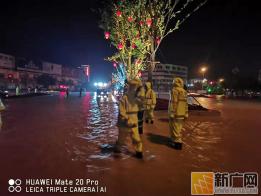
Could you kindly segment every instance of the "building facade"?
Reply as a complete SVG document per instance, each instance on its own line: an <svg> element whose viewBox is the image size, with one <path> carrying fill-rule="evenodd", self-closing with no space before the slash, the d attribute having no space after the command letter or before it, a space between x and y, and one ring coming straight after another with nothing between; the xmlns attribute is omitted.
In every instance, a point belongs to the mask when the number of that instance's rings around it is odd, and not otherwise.
<svg viewBox="0 0 261 196"><path fill-rule="evenodd" d="M81 82L81 73L84 74L83 70L61 65L62 64L53 63L45 61L27 59L25 58L17 58L11 55L0 53L0 89L10 89L14 88L18 85L23 88L41 86L37 81L37 78L42 75L46 76L51 77L56 81L56 85L53 85L53 88L57 87L61 84L65 84L68 86L78 86Z"/></svg>
<svg viewBox="0 0 261 196"><path fill-rule="evenodd" d="M15 57L7 54L0 53L0 67L3 68L10 69L14 69L15 67Z"/></svg>
<svg viewBox="0 0 261 196"><path fill-rule="evenodd" d="M185 66L170 64L157 64L153 72L153 79L152 81L153 85L153 89L158 92L169 92L169 90L171 90L173 82L174 77L179 77L183 79L185 83L187 82L188 72L188 68ZM147 72L143 72L145 73L142 73L142 79L143 81L147 81L148 77L148 73Z"/></svg>

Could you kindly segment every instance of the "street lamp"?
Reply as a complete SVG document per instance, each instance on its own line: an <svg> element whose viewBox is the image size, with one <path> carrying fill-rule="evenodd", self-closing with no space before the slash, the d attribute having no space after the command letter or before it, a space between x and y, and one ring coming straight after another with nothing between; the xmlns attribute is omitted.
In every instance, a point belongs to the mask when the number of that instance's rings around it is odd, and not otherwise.
<svg viewBox="0 0 261 196"><path fill-rule="evenodd" d="M204 80L205 72L207 71L207 67L202 67L200 70L201 74L202 72L203 78Z"/></svg>
<svg viewBox="0 0 261 196"><path fill-rule="evenodd" d="M200 71L202 74L202 91L203 89L203 85L204 81L203 83L205 76L205 72L207 71L207 67L202 67L201 66Z"/></svg>

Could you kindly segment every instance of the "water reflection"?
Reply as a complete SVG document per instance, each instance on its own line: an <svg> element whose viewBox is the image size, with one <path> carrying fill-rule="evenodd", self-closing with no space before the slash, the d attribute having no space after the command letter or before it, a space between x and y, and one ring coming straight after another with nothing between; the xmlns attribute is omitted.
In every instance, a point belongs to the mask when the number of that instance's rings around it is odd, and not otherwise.
<svg viewBox="0 0 261 196"><path fill-rule="evenodd" d="M107 146L107 152L102 151L104 144L110 144L114 143L117 138L118 130L116 126L118 113L118 107L116 103L110 97L107 99L98 99L95 93L89 94L83 97L82 106L82 111L85 116L86 123L83 127L82 131L76 132L76 137L82 140L80 143L74 143L74 156L73 160L78 160L87 162L88 168L92 170L100 168L96 165L94 168L92 161L96 159L101 160L111 160L112 150L113 146ZM87 147L84 148L81 142L85 143ZM102 166L100 169L104 169Z"/></svg>

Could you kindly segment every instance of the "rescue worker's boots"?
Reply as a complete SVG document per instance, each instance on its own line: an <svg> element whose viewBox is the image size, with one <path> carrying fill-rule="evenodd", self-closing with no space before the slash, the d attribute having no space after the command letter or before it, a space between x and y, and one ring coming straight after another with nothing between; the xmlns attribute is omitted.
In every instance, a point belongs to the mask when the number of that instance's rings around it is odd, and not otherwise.
<svg viewBox="0 0 261 196"><path fill-rule="evenodd" d="M177 150L182 150L182 143L174 142L174 148Z"/></svg>
<svg viewBox="0 0 261 196"><path fill-rule="evenodd" d="M143 153L141 152L137 152L136 150L136 156L135 154L136 158L141 159L143 159Z"/></svg>
<svg viewBox="0 0 261 196"><path fill-rule="evenodd" d="M138 130L139 130L139 134L143 134L143 127L139 127Z"/></svg>
<svg viewBox="0 0 261 196"><path fill-rule="evenodd" d="M146 123L149 124L153 124L154 122L154 120L148 119L146 119Z"/></svg>
<svg viewBox="0 0 261 196"><path fill-rule="evenodd" d="M170 141L169 146L177 150L182 150L182 143L175 142L171 142Z"/></svg>

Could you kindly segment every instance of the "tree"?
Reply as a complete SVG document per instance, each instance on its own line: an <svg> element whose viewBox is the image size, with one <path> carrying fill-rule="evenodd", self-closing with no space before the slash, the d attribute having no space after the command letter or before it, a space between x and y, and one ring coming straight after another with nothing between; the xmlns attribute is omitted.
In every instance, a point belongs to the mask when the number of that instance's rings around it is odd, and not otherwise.
<svg viewBox="0 0 261 196"><path fill-rule="evenodd" d="M102 12L102 23L101 27L105 30L105 38L110 40L112 44L116 47L118 51L111 57L107 58L115 64L123 63L125 67L127 78L132 79L140 76L140 70L144 70L145 66L144 62L147 57L147 48L150 43L143 38L144 33L141 34L138 28L138 24L137 11L139 11L138 4L133 4L133 2L129 0L124 1L119 1L118 4L113 3L111 6Z"/></svg>
<svg viewBox="0 0 261 196"><path fill-rule="evenodd" d="M56 83L56 79L51 76L47 74L43 74L37 77L37 83L44 86L46 88L47 88L51 85L55 85Z"/></svg>
<svg viewBox="0 0 261 196"><path fill-rule="evenodd" d="M113 3L102 12L102 23L101 27L105 30L105 38L110 40L113 45L117 48L118 52L108 59L112 61L122 61L126 67L127 73L127 77L130 78L136 77L141 70L147 69L148 73L148 80L152 82L152 73L155 67L156 61L156 53L163 39L168 35L179 29L180 25L197 10L207 2L207 0L169 0L164 1L160 0L122 0L117 3ZM170 25L171 23L175 25Z"/></svg>
<svg viewBox="0 0 261 196"><path fill-rule="evenodd" d="M125 67L121 62L121 65L120 63L118 67L115 63L114 65L115 69L114 73L112 73L112 83L115 87L115 89L119 90L123 90L125 83L126 78L127 80Z"/></svg>

